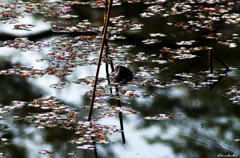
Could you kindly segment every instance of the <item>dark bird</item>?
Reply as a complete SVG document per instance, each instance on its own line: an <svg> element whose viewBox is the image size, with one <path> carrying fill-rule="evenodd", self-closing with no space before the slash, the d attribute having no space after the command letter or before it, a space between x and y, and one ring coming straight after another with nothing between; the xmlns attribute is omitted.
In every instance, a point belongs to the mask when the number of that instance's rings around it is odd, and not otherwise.
<svg viewBox="0 0 240 158"><path fill-rule="evenodd" d="M133 73L127 68L123 66L117 66L114 70L114 78L115 82L122 83L126 83L132 80L133 76Z"/></svg>

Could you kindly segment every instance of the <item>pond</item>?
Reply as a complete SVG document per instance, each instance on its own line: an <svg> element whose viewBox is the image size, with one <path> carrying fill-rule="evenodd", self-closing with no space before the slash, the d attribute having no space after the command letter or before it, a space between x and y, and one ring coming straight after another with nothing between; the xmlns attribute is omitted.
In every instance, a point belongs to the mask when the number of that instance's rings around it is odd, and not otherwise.
<svg viewBox="0 0 240 158"><path fill-rule="evenodd" d="M195 157L240 157L240 135L239 131L240 117L240 89L239 54L240 30L240 1L224 0L182 0L178 1L156 0L115 0L112 4L105 42L102 46L105 5L105 1L101 0L93 1L42 1L22 1L13 0L0 2L0 58L1 62L0 67L0 157L15 158L62 158L93 157L130 158ZM125 83L115 83L112 71L117 66L125 66L133 73L132 81ZM103 51L96 88L94 84L101 46ZM89 112L90 103L93 103L92 112ZM96 93L91 102L94 89Z"/></svg>

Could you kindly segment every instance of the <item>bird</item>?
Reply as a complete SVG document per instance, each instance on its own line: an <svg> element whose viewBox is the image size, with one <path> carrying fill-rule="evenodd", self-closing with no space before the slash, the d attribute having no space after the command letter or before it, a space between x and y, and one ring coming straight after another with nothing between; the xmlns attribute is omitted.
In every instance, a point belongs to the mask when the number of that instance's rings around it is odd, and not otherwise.
<svg viewBox="0 0 240 158"><path fill-rule="evenodd" d="M114 70L114 82L121 83L125 84L126 83L132 80L133 78L133 73L127 68L123 66L116 66Z"/></svg>

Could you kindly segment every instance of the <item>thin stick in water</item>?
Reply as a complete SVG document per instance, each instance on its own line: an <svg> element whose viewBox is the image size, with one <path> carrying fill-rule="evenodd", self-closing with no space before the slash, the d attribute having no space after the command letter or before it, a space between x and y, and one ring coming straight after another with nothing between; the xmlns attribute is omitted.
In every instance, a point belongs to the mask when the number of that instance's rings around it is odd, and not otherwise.
<svg viewBox="0 0 240 158"><path fill-rule="evenodd" d="M97 67L94 83L93 92L92 91L92 96L91 100L90 105L88 116L88 121L92 120L91 119L93 105L95 98L95 94L97 82L98 77L101 63L102 56L104 45L106 38L107 29L109 21L110 14L112 3L113 0L110 0L107 14L107 17L104 24L105 27L104 28L102 41L99 55Z"/></svg>

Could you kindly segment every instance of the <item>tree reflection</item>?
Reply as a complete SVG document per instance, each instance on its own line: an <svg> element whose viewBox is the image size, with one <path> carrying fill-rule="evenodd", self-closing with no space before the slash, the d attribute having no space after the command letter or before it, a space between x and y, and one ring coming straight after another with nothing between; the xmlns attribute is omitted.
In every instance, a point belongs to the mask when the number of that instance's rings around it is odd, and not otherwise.
<svg viewBox="0 0 240 158"><path fill-rule="evenodd" d="M182 155L185 157L205 157L207 152L209 157L213 156L214 158L219 153L226 153L224 154L232 153L239 154L240 152L237 143L233 142L234 138L238 137L238 127L240 115L238 114L239 107L231 105L230 101L225 98L219 97L219 94L215 93L207 92L206 88L201 90L193 91L189 89L181 87L176 87L171 89L165 90L165 93L161 93L160 97L152 103L150 107L144 107L144 109L140 108L141 114L143 116L155 115L157 113L164 113L174 112L175 116L171 119L164 121L144 121L143 125L137 125L144 129L153 126L158 126L163 133L157 134L152 138L144 137L149 144L161 143L171 147L176 155ZM182 91L181 96L177 97L171 96L171 91L175 89ZM171 130L176 130L177 127L177 131L169 135L169 139L164 138L165 134L164 133L172 133ZM159 99L162 102L159 104ZM220 88L214 87L219 90Z"/></svg>
<svg viewBox="0 0 240 158"><path fill-rule="evenodd" d="M38 97L40 97L42 94L41 90L39 91L24 78L23 78L16 76L15 77L9 76L5 75L7 76L1 76L0 79L0 101L3 105L7 105L11 103L12 100L27 100L32 99ZM2 137L9 139L10 143L11 144L3 147L4 151L7 151L7 154L11 157L23 157L21 158L27 157L27 152L26 147L17 145L11 142L16 137L16 133L10 129L2 132L5 133ZM6 60L2 60L0 65L0 69L2 70L7 69L13 67L13 65L11 62ZM22 115L28 113L28 111L13 111L14 116L15 115ZM22 121L19 125L19 121L14 123L20 130L22 129L23 131Z"/></svg>

